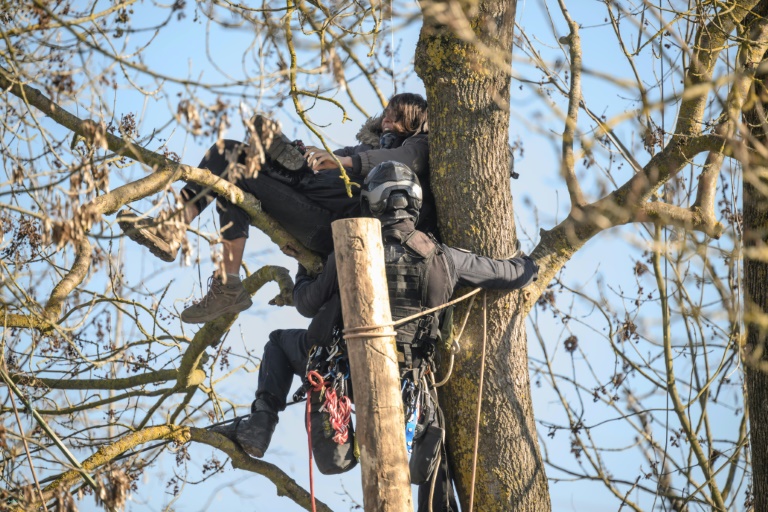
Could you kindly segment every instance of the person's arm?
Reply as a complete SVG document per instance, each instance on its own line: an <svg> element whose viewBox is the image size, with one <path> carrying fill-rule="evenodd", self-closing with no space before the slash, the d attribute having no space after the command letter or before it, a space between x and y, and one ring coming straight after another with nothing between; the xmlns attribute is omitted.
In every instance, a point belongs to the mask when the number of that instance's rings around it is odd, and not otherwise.
<svg viewBox="0 0 768 512"><path fill-rule="evenodd" d="M305 158L308 166L315 172L329 169L338 168L338 165L332 154L323 149L312 146L306 146ZM337 151L333 152L344 167L350 169L353 167L353 162L351 156L339 155Z"/></svg>
<svg viewBox="0 0 768 512"><path fill-rule="evenodd" d="M428 134L419 133L408 138L399 147L390 149L373 149L360 152L355 156L360 158L360 169L359 173L352 172L364 176L369 173L372 168L381 163L388 161L395 161L407 165L415 174L421 178L425 178L428 169L429 159Z"/></svg>
<svg viewBox="0 0 768 512"><path fill-rule="evenodd" d="M352 157L363 151L374 149L371 145L367 144L360 144L355 146L348 146L337 149L332 152L338 156L348 157Z"/></svg>
<svg viewBox="0 0 768 512"><path fill-rule="evenodd" d="M334 330L337 325L341 325L342 320L341 309L341 301L337 292L321 307L310 323L307 329L307 339L310 345L325 346L329 346L333 339Z"/></svg>
<svg viewBox="0 0 768 512"><path fill-rule="evenodd" d="M344 167L352 174L359 175L361 168L361 160L358 154L362 151L370 150L371 146L366 144L362 144L357 146L351 146L338 149L333 152ZM332 155L323 149L312 146L307 146L305 155L309 167L314 171L319 171L338 168L338 166Z"/></svg>
<svg viewBox="0 0 768 512"><path fill-rule="evenodd" d="M315 316L325 303L328 302L333 295L338 292L338 286L336 265L334 252L332 253L325 264L323 271L315 277L310 277L301 266L296 277L296 281L293 292L293 301L297 311L303 316L311 318Z"/></svg>
<svg viewBox="0 0 768 512"><path fill-rule="evenodd" d="M474 254L470 252L457 249L443 245L449 263L453 268L453 274L457 285L479 287L490 289L514 289L523 288L538 278L538 265L530 258L526 256L504 260L499 260Z"/></svg>

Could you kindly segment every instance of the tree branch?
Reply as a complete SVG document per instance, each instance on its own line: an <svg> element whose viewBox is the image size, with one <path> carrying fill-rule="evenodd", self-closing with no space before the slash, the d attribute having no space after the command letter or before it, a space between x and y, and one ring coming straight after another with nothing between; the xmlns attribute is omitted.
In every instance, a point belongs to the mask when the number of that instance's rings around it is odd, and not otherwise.
<svg viewBox="0 0 768 512"><path fill-rule="evenodd" d="M702 120L706 109L710 82L720 52L727 47L726 43L730 33L733 32L759 0L738 0L730 4L723 4L723 9L730 10L726 16L716 15L714 20L699 28L690 64L685 75L685 91L680 105L678 119L674 133L681 136L699 135L702 130ZM701 93L689 94L700 89Z"/></svg>
<svg viewBox="0 0 768 512"><path fill-rule="evenodd" d="M717 182L722 165L725 157L722 153L716 152L712 152L708 155L703 169L699 176L699 181L696 198L691 208L699 210L715 221L715 203L717 188ZM709 235L717 239L718 236Z"/></svg>
<svg viewBox="0 0 768 512"><path fill-rule="evenodd" d="M583 207L586 202L575 172L574 143L574 136L577 125L579 109L582 98L581 82L582 54L581 41L577 25L570 16L563 0L558 0L562 13L568 24L571 34L566 38L561 38L561 43L569 46L571 65L571 79L568 97L569 101L564 130L562 137L562 152L561 173L566 183L570 198L572 210Z"/></svg>
<svg viewBox="0 0 768 512"><path fill-rule="evenodd" d="M278 495L287 497L307 510L312 510L310 495L281 469L275 465L250 457L233 442L221 435L204 429L174 425L161 425L146 428L126 435L114 443L102 447L94 454L82 462L83 470L90 473L109 463L124 453L148 442L166 440L181 445L191 441L207 445L222 451L230 457L233 467L259 474L267 478L275 484ZM46 499L50 499L56 490L69 488L82 479L82 472L72 470L64 473L42 490ZM316 499L317 510L323 512L332 512L328 506Z"/></svg>
<svg viewBox="0 0 768 512"><path fill-rule="evenodd" d="M66 111L36 89L13 81L9 72L0 66L0 86L43 112L56 122L90 141L102 139L108 148L120 156L126 156L157 170L150 176L122 186L95 199L81 208L81 217L95 220L101 215L115 212L124 204L157 192L178 179L195 182L211 189L245 211L251 218L251 224L263 231L285 253L294 257L307 268L317 272L323 267L319 257L307 249L275 221L261 210L261 204L256 198L206 170L175 163L162 156L107 132L96 134L98 128L93 121L80 119ZM61 281L56 285L44 309L45 321L16 315L10 318L12 322L9 326L31 326L46 328L60 316L67 296L84 280L91 263L91 246L85 235L75 241L76 259L74 265ZM91 225L79 226L86 233Z"/></svg>
<svg viewBox="0 0 768 512"><path fill-rule="evenodd" d="M532 254L542 268L538 281L524 293L528 312L553 277L579 248L597 233L608 228L633 222L651 222L674 225L701 231L717 239L722 234L723 226L716 220L714 208L717 179L723 156L733 156L744 162L763 159L762 155L752 150L742 141L733 139L740 114L760 61L768 46L768 21L761 21L747 38L743 40L738 55L739 66L726 102L724 115L725 121L718 126L716 133L691 136L684 132L686 124L682 106L677 130L663 150L653 156L646 165L623 185L605 197L570 214L564 221L550 231L542 230L540 243ZM702 152L710 152L701 175L696 201L689 209L650 200L655 191ZM695 103L698 99L683 101L689 114L699 108ZM704 65L700 61L694 76L699 80ZM703 54L708 60L717 49L713 48ZM707 36L703 38L713 44L720 39ZM690 87L701 84L700 80L691 85L686 84L685 98Z"/></svg>
<svg viewBox="0 0 768 512"><path fill-rule="evenodd" d="M15 383L26 386L35 387L43 386L50 389L83 390L120 390L134 387L177 379L178 373L176 369L168 369L149 372L128 377L120 378L70 379L40 378L23 374L15 374L9 375Z"/></svg>
<svg viewBox="0 0 768 512"><path fill-rule="evenodd" d="M287 497L307 510L312 510L311 498L308 492L300 486L291 478L275 465L250 457L233 442L223 436L205 429L189 428L191 440L211 446L225 452L230 458L234 468L253 472L266 477L276 485L278 495ZM321 501L316 500L317 511L332 512L328 506Z"/></svg>
<svg viewBox="0 0 768 512"><path fill-rule="evenodd" d="M670 225L683 228L689 231L700 231L713 238L718 239L724 231L724 226L714 217L714 210L706 210L700 207L694 206L690 208L685 208L657 201L648 203L642 208L636 212L634 218L629 222L651 222L662 225Z"/></svg>

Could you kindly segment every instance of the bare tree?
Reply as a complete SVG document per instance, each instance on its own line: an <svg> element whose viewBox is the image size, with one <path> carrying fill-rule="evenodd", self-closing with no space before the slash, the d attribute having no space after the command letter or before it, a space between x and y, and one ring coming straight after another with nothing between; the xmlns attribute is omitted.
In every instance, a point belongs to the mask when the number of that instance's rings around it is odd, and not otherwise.
<svg viewBox="0 0 768 512"><path fill-rule="evenodd" d="M469 333L449 392L443 394L457 475L466 507L473 484L479 490L482 510L541 510L549 507L542 466L532 428L528 375L519 368L527 349L520 323L536 304L552 307L567 325L573 320L569 309L554 308L556 293L550 286L577 251L598 234L628 223L650 223L648 264L639 261L635 273L656 276L655 293L649 298L659 306L660 334L646 333L635 322L638 308L618 317L604 297L583 297L607 318L607 340L621 365L609 384L624 394L625 410L595 374L595 401L607 401L636 433L651 469L635 478L617 477L603 459L606 449L581 419L584 409L567 401L563 380L576 389L576 398L587 392L579 375L565 376L553 369L548 354L533 368L544 373L564 406L566 425L550 425L553 436L560 427L571 431L571 449L580 467L574 472L551 453L545 458L553 467L574 477L601 481L624 505L639 509L629 494L647 492L667 500L678 510L695 503L720 510L730 509L739 488L743 492L746 422L720 447L710 427L706 406L720 394L711 390L714 383L726 384L738 362L740 303L735 288L739 246L726 253L725 277L717 276L723 267L711 261L717 247L705 248L724 233L723 216L739 237L738 201L725 199L723 211L716 211L718 181L726 156L737 160L761 158L745 147L739 119L766 45L763 18L747 24L745 19L758 2L730 2L717 7L696 3L660 8L644 1L626 5L604 1L604 24L610 26L633 74L628 78L587 68L589 55L583 54L580 26L562 2L545 4L568 31L554 40L561 52L556 62L545 59L534 35L521 32L517 43L540 75L522 81L535 86L562 118L560 171L571 203L566 219L542 232L532 255L543 267L536 289L496 300L489 307L488 356L477 482L472 481L473 398L477 396L482 341L481 319L470 320ZM441 227L447 242L497 256L510 254L515 235L506 182L509 170L506 158L509 82L502 71L509 71L514 12L506 2L481 2L458 9L453 4L439 3L424 6L425 22L416 61L431 101L433 183L438 193ZM599 116L582 90L582 79L587 72L626 91L635 101L631 111ZM671 444L687 444L682 458L671 459L669 442L660 443L651 429L657 418L647 389L630 387L624 378L638 374L669 400L663 410L676 419ZM727 321L717 320L719 343L707 340L707 299L693 299L687 289L691 282L690 258L701 259L698 285L711 282L717 303L727 307ZM628 357L626 342L645 334L660 350L642 358ZM645 164L633 145L622 140L621 124L630 121L648 154ZM563 348L572 355L580 350L577 336L566 336ZM674 127L667 129L663 120L669 104L677 111ZM653 53L662 62L643 68L642 52ZM673 343L673 313L678 324L675 336L687 333L687 344ZM691 365L678 362L679 350L695 360ZM692 380L678 376L676 367L691 371ZM649 300L639 288L636 306ZM641 485L642 478L657 480L650 489ZM736 187L739 182L725 179L725 186ZM679 471L686 476L682 482L673 478Z"/></svg>
<svg viewBox="0 0 768 512"><path fill-rule="evenodd" d="M768 43L762 1L740 0L716 3L675 2L663 7L646 2L596 2L630 71L630 78L589 65L602 57L584 51L581 23L562 1L544 2L558 58L552 60L536 33L514 32L517 2L488 0L473 2L421 2L423 25L415 59L430 105L431 166L442 234L447 243L496 257L510 256L518 239L510 190L509 127L512 80L540 95L556 118L560 173L571 203L567 218L542 229L532 255L543 268L536 286L520 293L488 296L486 329L479 303L469 321L454 374L441 398L446 412L450 453L464 510L472 500L478 510L550 510L547 474L601 482L620 504L639 511L660 498L673 509L734 509L746 495L748 419L740 403L730 409L743 420L726 436L709 420L723 409L718 397L734 387L740 396L742 355L757 384L764 374L759 341L744 355L739 253L742 224L737 195L741 165L751 205L759 209L764 195L761 90L754 87ZM159 439L175 442L182 463L189 440L224 450L236 467L262 474L303 507L309 508L309 495L276 466L248 458L230 442L199 427L235 407L215 390L222 380L215 372L253 371L258 362L248 353L233 363L222 339L236 322L235 314L213 321L191 336L180 330L164 289L152 291L127 283L110 214L136 200L178 206L170 185L179 180L199 183L231 198L279 248L315 270L320 261L262 212L257 200L204 170L179 163L165 141L177 129L207 143L221 139L233 123L250 118L249 102L267 107L290 105L314 135L325 135L311 109L324 105L348 119L344 104L367 116L386 101L378 83L393 71L384 60L395 49L381 38L382 22L401 12L387 4L295 2L251 7L230 2L139 6L130 0L105 6L31 0L3 4L0 85L3 89L2 160L8 177L1 187L3 375L8 381L3 437L6 497L18 504L68 502L73 486L86 482L96 488L108 508L118 507L132 482L163 453L156 446L149 457L120 459L125 453ZM598 234L635 223L640 256L632 269L638 289L631 293L606 284L589 291L573 286L564 266ZM211 72L176 76L152 61L160 40L175 29L203 26L212 41L225 30L256 33L242 59L242 73L227 72L213 53L207 55ZM631 441L616 452L639 452L645 466L633 476L605 454L615 448L595 434L603 424L585 422L590 397L615 430L619 424ZM554 440L539 444L529 376L547 384L562 407L561 422L540 425ZM278 304L290 304L291 281L286 270L269 266L250 273L245 285L253 294L271 280L279 284ZM581 88L585 78L602 81L631 98L629 108L612 111ZM594 367L579 328L593 332L616 361L607 373ZM35 412L41 429L23 433L10 415ZM145 114L122 112L121 101L130 94L146 99ZM524 321L533 310L537 352L529 359ZM544 315L564 327L556 350L545 334ZM749 212L752 241L764 239L758 214ZM362 82L378 103L375 109L358 100ZM549 450L567 431L570 455ZM750 392L750 414L762 412L757 388ZM742 112L754 112L752 133L741 125ZM562 356L573 366L568 374L558 369ZM475 412L480 395L482 416L477 431ZM755 451L755 496L758 484L759 452ZM72 461L64 454L66 446L78 446ZM485 386L478 389L485 351ZM749 299L759 306L759 283ZM35 479L35 467L52 476ZM762 315L752 315L750 325L759 326ZM512 67L514 45L521 65ZM161 100L170 108L154 115ZM209 472L223 465L211 459ZM215 229L202 239L217 240Z"/></svg>

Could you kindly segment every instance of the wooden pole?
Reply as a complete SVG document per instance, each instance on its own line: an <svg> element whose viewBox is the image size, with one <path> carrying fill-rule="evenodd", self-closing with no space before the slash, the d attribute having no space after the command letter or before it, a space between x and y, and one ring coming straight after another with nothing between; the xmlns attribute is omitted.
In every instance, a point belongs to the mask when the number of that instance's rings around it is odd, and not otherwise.
<svg viewBox="0 0 768 512"><path fill-rule="evenodd" d="M393 327L386 327L347 336L347 344L356 410L356 434L360 448L365 512L405 512L413 510L404 429L404 416ZM359 218L334 221L332 227L345 330L353 332L361 327L391 324L391 318L380 223L377 219Z"/></svg>

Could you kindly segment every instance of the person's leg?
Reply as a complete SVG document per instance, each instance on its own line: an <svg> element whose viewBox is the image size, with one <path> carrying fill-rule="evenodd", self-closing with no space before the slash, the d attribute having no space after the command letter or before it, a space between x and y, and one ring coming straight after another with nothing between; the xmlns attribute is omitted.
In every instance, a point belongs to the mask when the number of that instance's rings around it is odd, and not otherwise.
<svg viewBox="0 0 768 512"><path fill-rule="evenodd" d="M242 263L244 252L246 239L244 236L233 240L223 240L222 247L223 269L227 275L239 275L240 267Z"/></svg>
<svg viewBox="0 0 768 512"><path fill-rule="evenodd" d="M259 371L256 395L257 400L264 400L276 411L281 411L285 409L292 382L295 375L303 376L306 369L308 354L311 347L308 345L306 329L286 329L273 331L265 348Z"/></svg>
<svg viewBox="0 0 768 512"><path fill-rule="evenodd" d="M245 290L240 282L239 271L242 262L246 240L249 236L250 218L246 212L232 204L223 197L219 197L217 202L223 241L224 270L227 276L222 276L216 271L210 281L208 293L202 300L183 311L181 318L185 323L204 323L214 319L225 313L240 312L250 307L252 303L250 296ZM256 178L240 178L234 184L241 189L252 194L261 201L263 210L270 215L305 246L322 254L328 254L333 250L330 212L317 206L296 190L271 178L266 172L261 172ZM237 159L245 158L242 154Z"/></svg>
<svg viewBox="0 0 768 512"><path fill-rule="evenodd" d="M259 371L256 399L252 404L251 413L247 418L222 427L213 427L213 431L218 432L237 442L249 455L261 458L268 448L278 420L278 412L283 411L294 375L301 375L305 370L308 353L306 330L301 329L273 330L265 347Z"/></svg>
<svg viewBox="0 0 768 512"><path fill-rule="evenodd" d="M321 207L309 199L301 191L273 178L268 166L265 168L256 178L243 178L235 182L237 186L256 197L261 203L262 209L307 248L326 256L333 250L330 223L335 219L330 211ZM223 239L233 240L242 236L247 237L251 219L243 210L234 206L223 198L218 198L217 207L219 212Z"/></svg>
<svg viewBox="0 0 768 512"><path fill-rule="evenodd" d="M202 169L206 169L216 176L226 179L230 176L235 166L245 163L245 144L234 140L223 140L221 145L215 144L210 147L198 165ZM196 183L187 183L179 192L185 204L185 220L189 223L207 207L216 198L216 194L204 186Z"/></svg>
<svg viewBox="0 0 768 512"><path fill-rule="evenodd" d="M339 169L330 169L306 176L296 187L306 198L321 207L331 212L333 220L355 216L359 215L360 211L359 197L361 188L364 178L360 176L348 176L355 185L351 186L352 196L348 195Z"/></svg>
<svg viewBox="0 0 768 512"><path fill-rule="evenodd" d="M137 215L125 208L118 213L118 224L128 237L149 249L151 253L164 261L171 262L175 260L186 232L186 226L212 202L215 196L203 186L195 183L189 183L180 190L180 195L185 204L181 213L169 210L161 212L156 218ZM243 145L237 141L224 140L220 149L216 144L210 148L198 166L207 169L215 175L226 177L227 171L237 164Z"/></svg>

